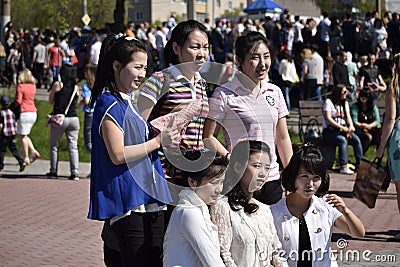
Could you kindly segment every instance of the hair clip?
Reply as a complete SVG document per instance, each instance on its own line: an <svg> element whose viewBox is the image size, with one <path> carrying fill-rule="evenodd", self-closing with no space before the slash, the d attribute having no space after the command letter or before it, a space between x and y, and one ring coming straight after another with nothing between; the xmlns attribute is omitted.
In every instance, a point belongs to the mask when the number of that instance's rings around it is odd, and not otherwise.
<svg viewBox="0 0 400 267"><path fill-rule="evenodd" d="M139 42L139 40L137 38L129 36L126 36L125 39L127 41L133 41L131 40Z"/></svg>
<svg viewBox="0 0 400 267"><path fill-rule="evenodd" d="M125 35L123 33L119 33L117 34L116 34L114 38L116 39L114 40L117 40L121 37Z"/></svg>
<svg viewBox="0 0 400 267"><path fill-rule="evenodd" d="M308 143L304 143L301 147L302 149L305 148L317 148L317 145L311 142L306 142Z"/></svg>

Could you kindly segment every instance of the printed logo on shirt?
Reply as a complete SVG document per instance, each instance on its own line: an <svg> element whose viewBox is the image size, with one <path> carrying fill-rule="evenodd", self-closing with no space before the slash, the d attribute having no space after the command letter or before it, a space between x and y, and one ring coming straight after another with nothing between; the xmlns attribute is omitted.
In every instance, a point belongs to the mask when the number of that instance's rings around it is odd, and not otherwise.
<svg viewBox="0 0 400 267"><path fill-rule="evenodd" d="M270 106L275 106L275 99L271 96L267 95L266 98L266 100Z"/></svg>

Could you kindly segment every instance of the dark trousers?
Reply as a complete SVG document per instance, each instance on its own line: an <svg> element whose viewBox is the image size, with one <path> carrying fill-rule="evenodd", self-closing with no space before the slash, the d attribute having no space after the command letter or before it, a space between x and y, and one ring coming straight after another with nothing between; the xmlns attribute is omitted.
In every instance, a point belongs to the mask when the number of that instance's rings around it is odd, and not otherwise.
<svg viewBox="0 0 400 267"><path fill-rule="evenodd" d="M36 83L37 88L40 88L43 83L44 64L45 63L34 63L34 76L37 80L37 85Z"/></svg>
<svg viewBox="0 0 400 267"><path fill-rule="evenodd" d="M91 153L92 149L91 132L93 117L93 113L85 112L84 121L84 139L85 145L87 150Z"/></svg>
<svg viewBox="0 0 400 267"><path fill-rule="evenodd" d="M265 204L270 205L277 203L282 197L283 191L280 180L274 180L276 181L271 181L264 184L262 188L254 193L254 197L261 202Z"/></svg>
<svg viewBox="0 0 400 267"><path fill-rule="evenodd" d="M316 94L317 84L317 80L315 79L305 79L304 82L304 99L307 100L312 100L312 99Z"/></svg>
<svg viewBox="0 0 400 267"><path fill-rule="evenodd" d="M15 141L16 135L8 136L1 135L0 140L0 169L3 169L4 167L4 156L6 152L7 146L13 155L17 160L20 166L21 165L24 163L24 160L20 155L17 149L16 144L16 139Z"/></svg>
<svg viewBox="0 0 400 267"><path fill-rule="evenodd" d="M119 220L113 224L113 228L119 239L120 252L113 251L105 245L104 256L104 260L107 266L147 266L162 267L162 254L164 234L164 212L158 212L138 213L132 212L132 214Z"/></svg>

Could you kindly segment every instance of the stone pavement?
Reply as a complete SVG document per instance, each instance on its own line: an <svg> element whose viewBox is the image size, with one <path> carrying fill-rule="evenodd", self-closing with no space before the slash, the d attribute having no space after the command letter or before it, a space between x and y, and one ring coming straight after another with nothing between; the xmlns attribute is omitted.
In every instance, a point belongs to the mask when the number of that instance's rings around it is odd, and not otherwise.
<svg viewBox="0 0 400 267"><path fill-rule="evenodd" d="M69 169L69 162L60 162L59 174L63 176L58 179L47 179L44 175L49 169L49 162L45 160L39 160L26 168L23 173L18 172L19 166L14 158L6 158L4 170L0 174L0 266L14 267L19 266L103 266L102 245L100 234L102 226L102 222L87 220L89 193L89 181L86 177L90 170L90 163L80 163L80 181L68 181ZM358 240L335 232L332 243L334 250L346 243L347 247L343 250L338 249L337 257L342 258L340 266L399 266L400 260L400 243L394 243L386 242L386 238L393 236L400 232L400 215L397 210L396 199L394 185L391 184L387 193L381 193L374 209L369 209L351 196L352 188L355 176L349 176L332 173L331 190L343 197L346 203L363 222L366 228L367 236ZM378 262L374 259L384 259L391 262ZM358 254L360 259L355 259Z"/></svg>

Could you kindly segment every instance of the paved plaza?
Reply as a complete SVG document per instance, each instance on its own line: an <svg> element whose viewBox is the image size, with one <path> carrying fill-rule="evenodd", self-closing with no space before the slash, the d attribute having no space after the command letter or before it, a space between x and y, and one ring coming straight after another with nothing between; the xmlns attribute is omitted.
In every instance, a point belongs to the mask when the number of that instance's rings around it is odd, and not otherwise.
<svg viewBox="0 0 400 267"><path fill-rule="evenodd" d="M104 266L102 255L102 242L100 236L102 223L86 219L89 199L89 181L86 177L90 170L90 163L80 163L80 181L68 181L69 167L68 162L60 162L59 174L63 176L58 179L48 179L43 175L49 170L49 162L45 160L39 160L26 168L22 174L18 172L19 167L14 158L6 158L6 164L4 169L0 174L0 216L1 220L0 229L0 266L14 267L19 266ZM400 232L400 215L397 211L394 184L390 185L388 192L380 195L375 208L370 209L352 197L351 193L355 175L348 176L332 173L331 190L344 198L347 204L361 219L365 225L367 233L365 238L355 239L339 234L333 234L333 249L344 244L347 246L344 250L338 249L337 256L342 259L340 266L400 266L400 243L386 242L386 239ZM389 261L391 262L378 262L374 259Z"/></svg>

